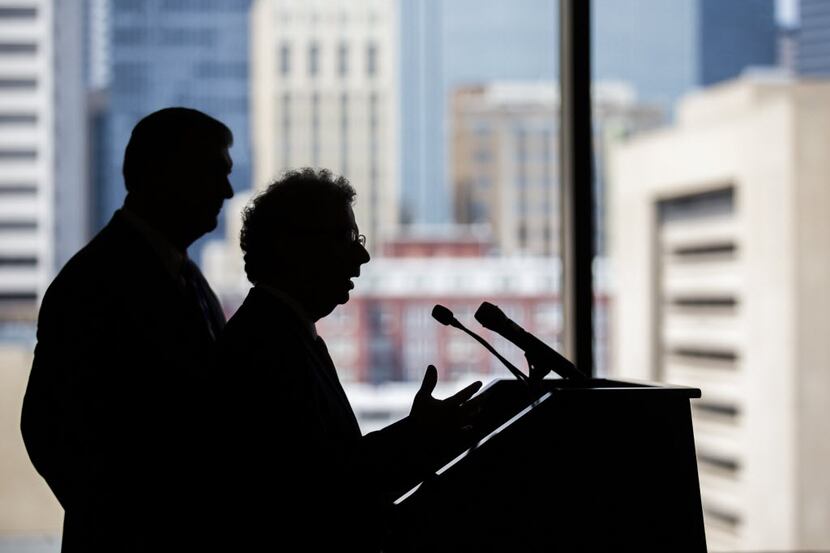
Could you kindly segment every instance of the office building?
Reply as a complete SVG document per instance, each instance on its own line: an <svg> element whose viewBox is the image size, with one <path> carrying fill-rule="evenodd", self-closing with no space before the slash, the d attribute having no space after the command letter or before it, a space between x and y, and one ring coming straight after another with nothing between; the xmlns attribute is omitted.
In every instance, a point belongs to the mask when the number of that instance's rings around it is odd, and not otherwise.
<svg viewBox="0 0 830 553"><path fill-rule="evenodd" d="M292 0L257 0L252 9L252 45L251 116L253 137L255 193L261 191L284 171L306 166L327 168L348 178L358 193L354 210L359 230L368 236L367 246L371 250L398 231L398 120L397 57L393 35L397 19L396 4L382 0L365 0L339 3ZM240 194L227 203L227 240L208 242L204 255L204 266L211 281L234 282L244 290L245 278L239 240L242 207L250 200L250 194Z"/></svg>
<svg viewBox="0 0 830 553"><path fill-rule="evenodd" d="M455 218L460 224L492 224L497 252L506 255L524 254L558 256L560 252L560 203L559 128L560 108L558 84L548 82L495 82L487 85L457 89L453 97L452 181L455 201ZM603 204L604 160L606 144L621 137L660 125L664 120L664 112L657 107L637 103L626 85L601 84L594 87L594 112L597 221L597 252L604 252Z"/></svg>
<svg viewBox="0 0 830 553"><path fill-rule="evenodd" d="M830 187L830 85L769 77L734 80L691 96L681 104L673 127L635 137L615 150L610 165L611 337L612 375L700 387L703 397L692 401L702 498L710 550L814 550L830 548L830 453L826 393L830 386L830 345L825 334L830 325Z"/></svg>
<svg viewBox="0 0 830 553"><path fill-rule="evenodd" d="M55 160L55 59L53 55L55 36L53 29L55 13L53 2L49 0L33 0L24 4L17 2L0 1L0 320L7 322L33 322L36 312L37 298L44 291L53 271L54 253L53 223L55 208L56 167Z"/></svg>
<svg viewBox="0 0 830 553"><path fill-rule="evenodd" d="M421 0L401 0L401 17L399 33L401 56L401 154L402 210L406 221L418 224L450 223L454 214L451 181L451 159L452 126L451 97L455 88L497 80L556 80L558 63L557 24L558 1L554 0L525 0L520 3L496 2Z"/></svg>
<svg viewBox="0 0 830 553"><path fill-rule="evenodd" d="M89 127L86 65L84 56L85 32L87 28L86 4L59 1L53 3L55 12L54 39L55 119L53 132L56 146L54 154L55 172L54 199L54 272L58 271L90 238L92 219L92 193L89 150L90 132Z"/></svg>
<svg viewBox="0 0 830 553"><path fill-rule="evenodd" d="M400 35L402 58L406 63L401 66L402 122L402 186L406 219L419 223L445 222L453 213L450 180L454 161L449 152L453 137L451 99L456 88L507 80L558 81L558 0L524 0L520 3L499 2L416 0L403 0ZM773 0L595 0L592 5L593 27L592 31L593 77L596 81L628 83L638 100L670 111L679 97L695 89L737 76L748 67L776 65L776 32Z"/></svg>
<svg viewBox="0 0 830 553"><path fill-rule="evenodd" d="M253 7L251 94L256 186L261 189L285 170L304 166L325 167L348 178L357 191L358 200L354 208L358 226L370 239L369 246L394 233L398 222L398 91L396 27L398 17L396 3L380 0L337 2L290 0L258 0Z"/></svg>
<svg viewBox="0 0 830 553"><path fill-rule="evenodd" d="M830 4L822 0L799 0L800 23L797 30L795 52L796 65L795 69L799 75L815 77L830 77Z"/></svg>

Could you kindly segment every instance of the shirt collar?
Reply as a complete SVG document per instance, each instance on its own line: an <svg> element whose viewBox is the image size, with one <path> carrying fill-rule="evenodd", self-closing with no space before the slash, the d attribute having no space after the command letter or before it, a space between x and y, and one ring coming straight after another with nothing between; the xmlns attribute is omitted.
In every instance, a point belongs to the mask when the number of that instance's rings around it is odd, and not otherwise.
<svg viewBox="0 0 830 553"><path fill-rule="evenodd" d="M304 307L294 298L280 289L268 284L256 284L256 288L261 288L280 300L288 306L300 319L308 330L312 338L316 340L318 336L315 324L311 317L307 313Z"/></svg>
<svg viewBox="0 0 830 553"><path fill-rule="evenodd" d="M187 255L178 249L159 231L139 215L124 207L118 211L126 222L138 232L147 242L160 259L166 272L174 279L179 279L185 262L187 261Z"/></svg>

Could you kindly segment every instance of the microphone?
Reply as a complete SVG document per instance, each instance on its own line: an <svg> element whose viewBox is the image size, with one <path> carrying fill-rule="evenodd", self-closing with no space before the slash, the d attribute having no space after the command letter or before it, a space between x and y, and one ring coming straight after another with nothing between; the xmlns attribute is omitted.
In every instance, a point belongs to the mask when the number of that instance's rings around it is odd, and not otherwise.
<svg viewBox="0 0 830 553"><path fill-rule="evenodd" d="M451 310L437 303L432 310L432 317L441 324L458 328L472 337L481 344L501 361L516 378L521 381L527 383L528 377L501 355L488 343L478 335L468 329L456 319Z"/></svg>
<svg viewBox="0 0 830 553"><path fill-rule="evenodd" d="M504 312L496 306L488 302L483 302L474 315L475 319L483 326L497 333L524 351L532 368L531 375L534 380L543 378L548 371L552 370L564 378L585 379L585 375L576 368L574 364L536 337L508 318Z"/></svg>

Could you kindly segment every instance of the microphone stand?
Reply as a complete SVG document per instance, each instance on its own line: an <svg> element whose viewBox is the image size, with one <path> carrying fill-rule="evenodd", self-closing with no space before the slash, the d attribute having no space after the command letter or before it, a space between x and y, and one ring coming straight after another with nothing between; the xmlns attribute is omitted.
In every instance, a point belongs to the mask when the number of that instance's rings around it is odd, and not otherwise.
<svg viewBox="0 0 830 553"><path fill-rule="evenodd" d="M485 340L462 325L456 326L454 323L453 326L463 331L472 337L482 345L504 364L507 369L519 380L527 384L528 382L528 377L499 353L488 343Z"/></svg>

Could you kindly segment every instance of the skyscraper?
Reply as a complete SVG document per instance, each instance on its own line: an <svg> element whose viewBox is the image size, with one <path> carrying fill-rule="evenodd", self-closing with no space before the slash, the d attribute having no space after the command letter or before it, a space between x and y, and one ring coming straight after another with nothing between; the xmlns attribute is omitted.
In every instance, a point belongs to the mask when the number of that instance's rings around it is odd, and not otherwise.
<svg viewBox="0 0 830 553"><path fill-rule="evenodd" d="M442 14L444 1L439 0L401 0L399 29L400 53L400 73L401 177L401 223L446 221L449 216L449 192L443 185L446 179L443 170L446 153L443 142L435 138L442 136L445 116L444 103Z"/></svg>
<svg viewBox="0 0 830 553"><path fill-rule="evenodd" d="M251 168L249 130L249 0L213 0L209 2L196 2L185 0L112 0L105 20L109 23L108 52L99 53L111 70L96 69L97 73L109 74L108 93L104 130L106 147L96 225L102 226L122 201L125 194L121 172L123 153L132 128L144 115L164 107L183 106L199 109L223 121L234 132L234 146L231 150L234 166L231 180L235 190L245 190L251 186Z"/></svg>
<svg viewBox="0 0 830 553"><path fill-rule="evenodd" d="M393 233L398 222L398 111L397 46L394 36L398 4L384 0L355 0L348 2L309 2L301 0L260 0L255 3L252 41L254 56L251 82L255 159L255 179L258 187L264 186L282 171L303 166L326 167L349 178L358 193L354 214L360 229L376 244L385 236Z"/></svg>
<svg viewBox="0 0 830 553"><path fill-rule="evenodd" d="M54 245L53 226L55 207L55 127L54 80L55 70L53 52L55 38L53 31L55 13L52 0L34 0L25 4L0 2L0 321L34 321L37 298L49 282L54 263Z"/></svg>
<svg viewBox="0 0 830 553"><path fill-rule="evenodd" d="M560 116L559 88L555 82L535 82L495 81L484 86L464 87L455 91L452 108L453 138L452 183L455 201L455 218L460 223L491 224L498 251L504 255L528 254L557 257L560 252L559 122ZM637 103L628 86L601 82L593 87L594 135L597 189L602 189L605 145L608 139L660 125L664 120L664 113L658 107ZM600 226L597 239L604 235ZM597 251L604 251L599 240Z"/></svg>
<svg viewBox="0 0 830 553"><path fill-rule="evenodd" d="M354 212L360 231L368 236L368 246L371 251L396 232L398 223L398 100L397 45L394 39L397 19L397 3L384 0L352 0L345 2L290 0L256 0L253 7L251 90L255 188L260 190L286 170L306 166L327 168L348 178L357 191ZM212 283L244 290L246 285L238 239L241 222L240 213L249 196L240 195L231 201L226 211L234 215L227 220L227 240L210 243L205 250L205 273Z"/></svg>
<svg viewBox="0 0 830 553"><path fill-rule="evenodd" d="M450 182L451 96L457 87L504 79L551 80L556 78L558 61L557 44L557 0L526 0L518 3L459 0L444 2L437 0L401 0L400 40L401 56L401 147L402 209L408 223L444 223L451 221L453 210Z"/></svg>
<svg viewBox="0 0 830 553"><path fill-rule="evenodd" d="M53 96L55 104L55 123L53 131L55 143L54 228L54 271L58 270L89 240L91 227L91 188L88 151L89 139L87 109L88 104L84 56L84 36L87 23L84 3L78 2L65 2L57 1L53 3L55 11L54 38L54 75L56 86Z"/></svg>
<svg viewBox="0 0 830 553"><path fill-rule="evenodd" d="M753 77L719 85L683 101L674 127L639 136L619 148L612 157L609 189L612 209L611 260L613 278L611 343L616 376L653 380L702 388L702 399L692 401L701 491L710 550L822 550L830 546L830 480L826 391L830 388L830 346L825 333L830 325L830 216L830 155L830 84Z"/></svg>
<svg viewBox="0 0 830 553"><path fill-rule="evenodd" d="M799 75L830 77L830 3L822 0L800 0L799 6L800 12L800 24L796 36L796 70Z"/></svg>
<svg viewBox="0 0 830 553"><path fill-rule="evenodd" d="M558 0L529 0L516 3L463 0L436 3L432 0L402 0L401 38L402 59L408 62L401 68L402 124L405 131L402 140L402 186L405 212L416 222L442 222L452 213L449 180L451 162L446 153L452 132L447 117L452 91L460 86L483 84L495 80L558 80ZM776 62L776 34L773 0L595 0L592 6L592 26L593 80L629 83L639 101L658 105L669 112L677 99L689 91L739 75L746 67L772 65Z"/></svg>

